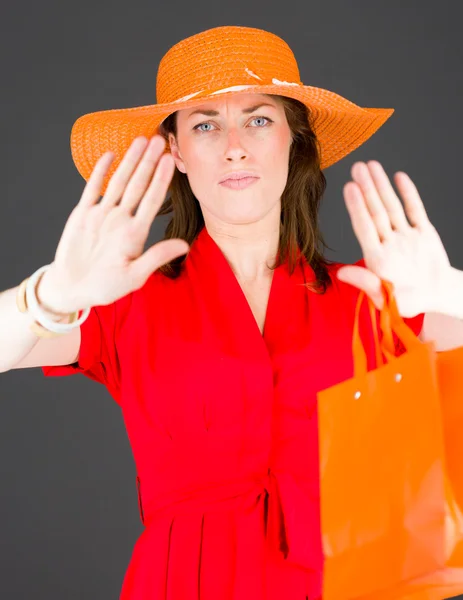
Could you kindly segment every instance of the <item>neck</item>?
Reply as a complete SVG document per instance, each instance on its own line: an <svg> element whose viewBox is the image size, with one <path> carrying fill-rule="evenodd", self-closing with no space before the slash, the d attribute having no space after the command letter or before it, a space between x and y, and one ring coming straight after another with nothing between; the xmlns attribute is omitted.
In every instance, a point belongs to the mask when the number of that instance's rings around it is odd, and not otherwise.
<svg viewBox="0 0 463 600"><path fill-rule="evenodd" d="M236 277L242 282L255 282L270 277L273 272L268 265L273 266L278 249L280 230L279 219L276 225L264 227L258 223L247 224L238 226L234 225L219 226L206 222L206 227L209 234L223 253Z"/></svg>

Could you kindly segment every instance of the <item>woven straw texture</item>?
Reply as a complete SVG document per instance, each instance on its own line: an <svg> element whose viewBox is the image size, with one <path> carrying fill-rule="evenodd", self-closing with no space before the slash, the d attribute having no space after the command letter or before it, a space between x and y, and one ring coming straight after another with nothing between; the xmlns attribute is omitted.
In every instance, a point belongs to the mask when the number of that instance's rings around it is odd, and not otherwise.
<svg viewBox="0 0 463 600"><path fill-rule="evenodd" d="M293 53L285 41L273 33L250 27L226 26L211 29L184 39L169 49L160 62L156 82L157 104L130 108L105 110L82 115L74 124L71 133L71 151L74 162L81 176L87 181L100 155L110 150L116 155L106 176L102 190L103 194L110 179L135 137L143 135L149 138L156 134L163 120L177 110L193 107L210 100L225 98L233 94L250 93L283 95L301 101L310 109L311 123L321 147L321 168L325 169L338 161L367 141L395 111L390 108L364 108L331 91L322 88L305 85L301 82L297 62Z"/></svg>

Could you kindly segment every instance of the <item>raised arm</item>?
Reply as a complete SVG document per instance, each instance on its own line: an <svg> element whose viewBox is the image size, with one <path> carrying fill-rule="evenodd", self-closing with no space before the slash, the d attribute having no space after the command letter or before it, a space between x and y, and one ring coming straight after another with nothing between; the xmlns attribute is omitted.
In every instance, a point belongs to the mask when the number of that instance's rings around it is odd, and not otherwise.
<svg viewBox="0 0 463 600"><path fill-rule="evenodd" d="M186 241L178 239L163 240L143 251L152 223L163 202L175 168L171 154L164 154L165 140L157 134L150 141L143 137L135 139L112 176L103 197L100 201L103 182L114 156L111 152L104 153L98 161L88 181L81 198L69 217L60 240L52 266L43 276L37 287L36 294L40 304L57 320L66 321L69 313L89 307L107 305L143 286L150 274L167 262L186 253L189 247ZM77 329L63 336L49 339L36 337L30 329L32 318L28 313L20 313L16 305L16 294L18 287L0 293L0 371L4 372L15 368L49 365L68 364L77 360L80 342L80 333Z"/></svg>

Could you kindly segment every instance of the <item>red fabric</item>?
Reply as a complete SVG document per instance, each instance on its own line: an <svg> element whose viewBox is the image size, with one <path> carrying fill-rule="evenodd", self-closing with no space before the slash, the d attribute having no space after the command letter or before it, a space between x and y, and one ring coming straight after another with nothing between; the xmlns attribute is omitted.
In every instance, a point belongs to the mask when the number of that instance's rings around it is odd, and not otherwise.
<svg viewBox="0 0 463 600"><path fill-rule="evenodd" d="M105 306L92 307L88 317L81 326L81 343L78 362L70 365L50 366L43 366L42 370L45 376L59 376L72 375L76 373L81 373L93 380L105 385L115 401L120 405L120 369L119 350L121 335L131 304L133 294L129 294L115 302Z"/></svg>
<svg viewBox="0 0 463 600"><path fill-rule="evenodd" d="M353 376L351 343L354 311L358 290L334 277L337 266L332 266L333 284L324 295L313 294L300 284L314 279L314 273L304 260L291 277L285 264L274 272L263 337L240 287L222 252L204 228L191 248L181 277L172 281L155 272L141 289L108 307L96 307L82 327L81 353L78 364L43 368L45 375L66 375L79 372L106 385L122 410L138 473L140 512L145 528L135 545L122 586L120 600L296 600L315 599L320 596L323 564L320 534L316 392ZM361 330L371 362L374 355L367 303L363 303ZM408 321L418 334L424 315Z"/></svg>

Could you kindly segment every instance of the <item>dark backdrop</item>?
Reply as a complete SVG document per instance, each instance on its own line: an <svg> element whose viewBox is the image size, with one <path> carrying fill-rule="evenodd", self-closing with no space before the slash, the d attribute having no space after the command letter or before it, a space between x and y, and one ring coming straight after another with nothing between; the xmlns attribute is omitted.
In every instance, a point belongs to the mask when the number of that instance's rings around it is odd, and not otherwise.
<svg viewBox="0 0 463 600"><path fill-rule="evenodd" d="M326 87L365 107L395 107L396 113L368 142L325 172L328 183L322 214L322 226L328 243L334 250L328 256L347 263L362 257L342 198L342 186L350 177L350 168L356 160L378 159L390 174L403 169L414 179L455 267L463 269L461 166L461 121L463 40L461 34L463 5L454 1L392 0L249 2L196 3L184 0L174 2L85 0L73 3L60 0L24 0L19 3L4 3L0 23L1 106L0 119L0 290L12 287L45 263L51 262L66 219L83 191L84 181L74 167L69 148L69 136L73 121L86 112L154 103L157 64L169 47L184 37L218 25L241 25L265 28L283 37L295 51L304 84ZM134 479L134 463L120 412L104 387L80 376L45 379L39 368L0 373L0 545L0 594L9 600L38 599L116 599L136 539L141 532ZM155 220L149 242L158 240L166 221Z"/></svg>

